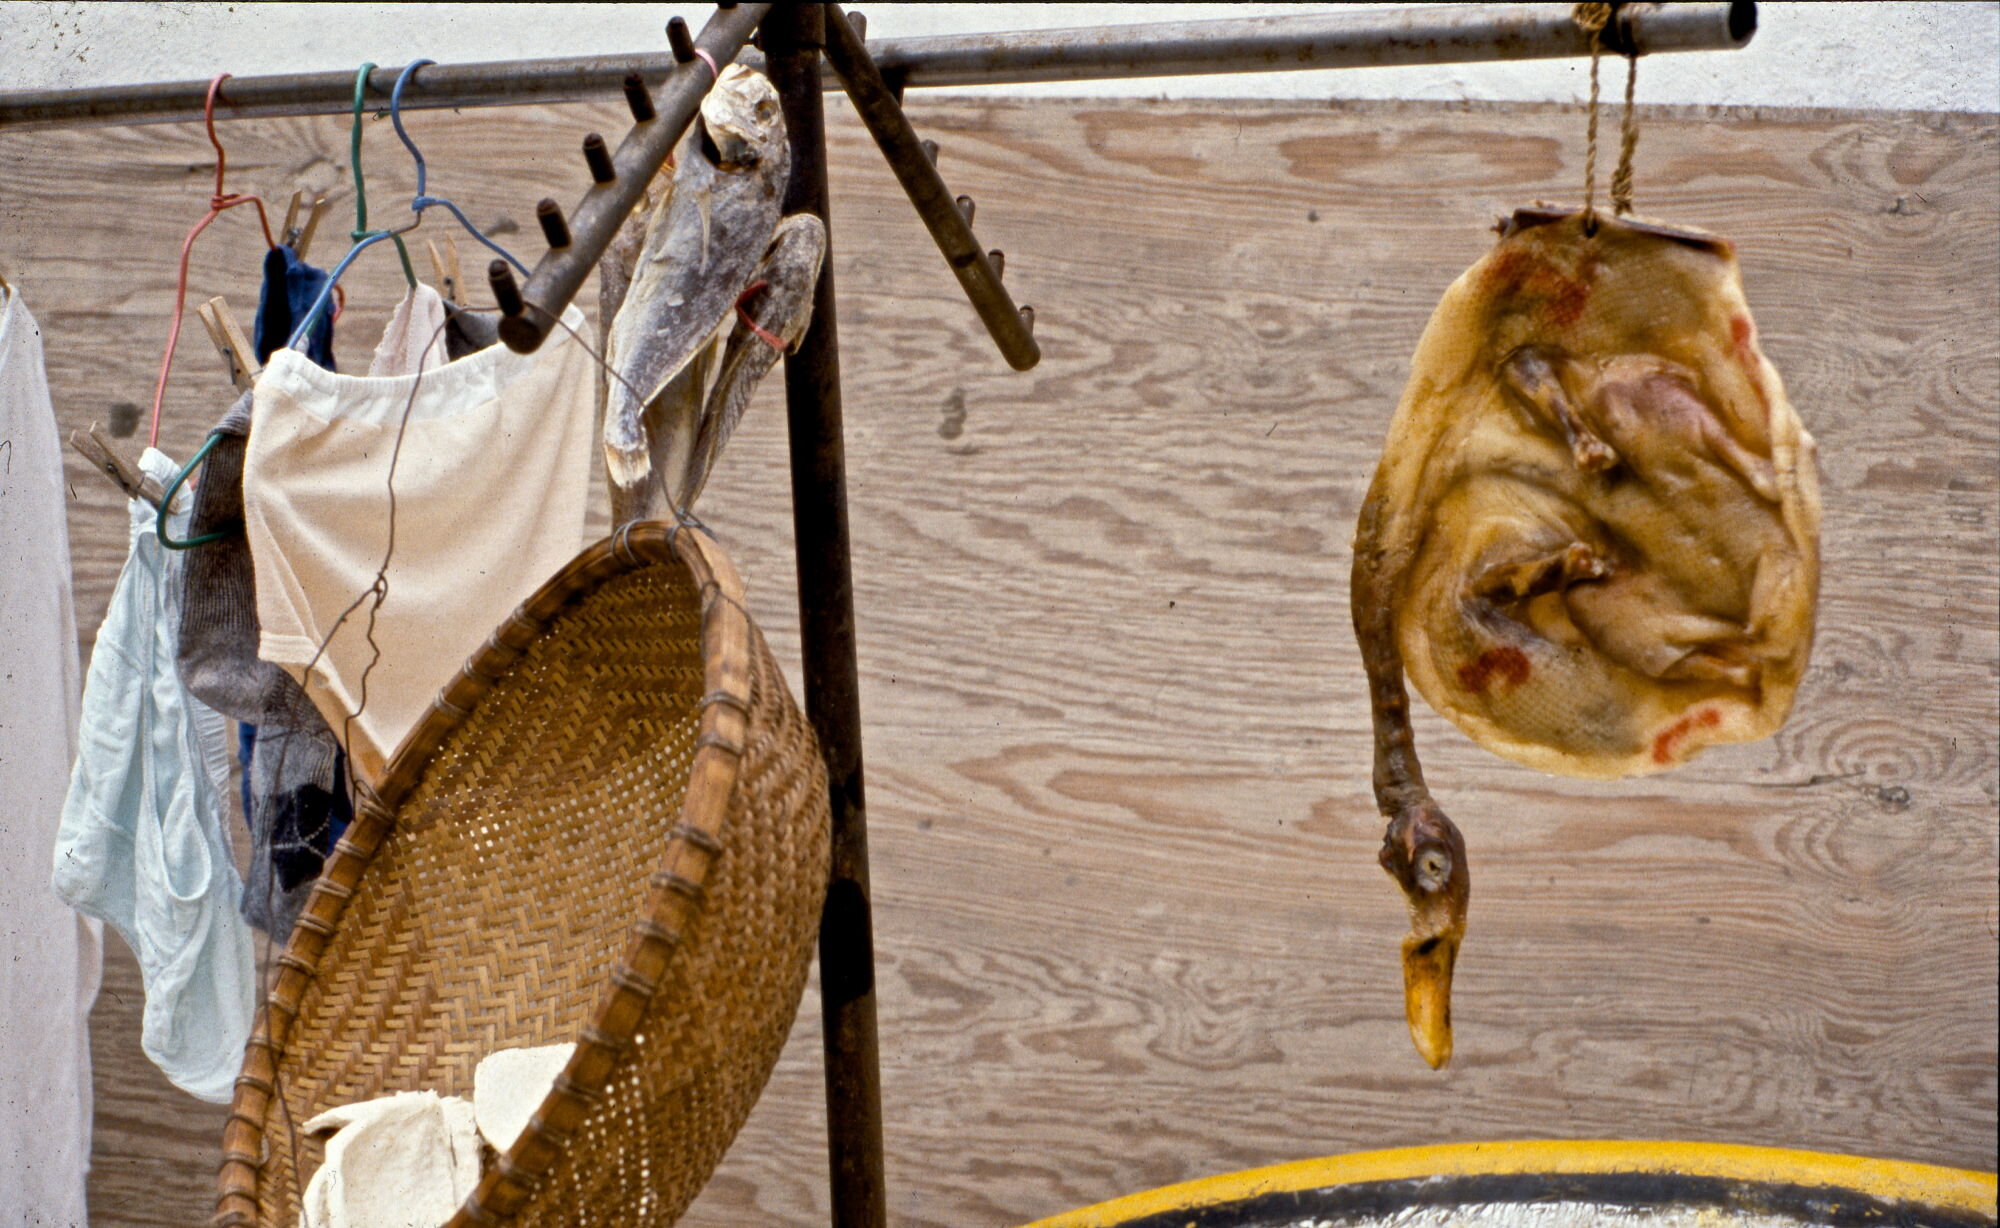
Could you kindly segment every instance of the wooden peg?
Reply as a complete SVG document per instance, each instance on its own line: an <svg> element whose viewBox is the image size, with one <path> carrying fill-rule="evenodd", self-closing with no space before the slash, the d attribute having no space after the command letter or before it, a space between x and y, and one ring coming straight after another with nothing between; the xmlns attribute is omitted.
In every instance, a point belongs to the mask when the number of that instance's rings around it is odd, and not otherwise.
<svg viewBox="0 0 2000 1228"><path fill-rule="evenodd" d="M213 344L225 363L231 383L240 391L250 390L261 367L250 342L234 318L224 298L218 295L197 308L197 315L207 330Z"/></svg>
<svg viewBox="0 0 2000 1228"><path fill-rule="evenodd" d="M328 208L328 199L322 194L314 200L307 217L292 246L296 256L301 262L305 261L317 229Z"/></svg>
<svg viewBox="0 0 2000 1228"><path fill-rule="evenodd" d="M495 300L503 317L510 318L520 316L524 310L524 301L510 265L504 260L496 259L489 263L489 283Z"/></svg>
<svg viewBox="0 0 2000 1228"><path fill-rule="evenodd" d="M672 53L678 63L688 63L696 58L695 46L685 19L675 15L668 23L666 31Z"/></svg>
<svg viewBox="0 0 2000 1228"><path fill-rule="evenodd" d="M439 238L427 238L427 251L438 287L444 299L456 305L466 306L462 293L462 283L458 250L452 236L448 233Z"/></svg>
<svg viewBox="0 0 2000 1228"><path fill-rule="evenodd" d="M87 431L73 430L69 437L70 445L130 498L141 498L157 508L165 492L158 481L118 454L97 423L92 422Z"/></svg>

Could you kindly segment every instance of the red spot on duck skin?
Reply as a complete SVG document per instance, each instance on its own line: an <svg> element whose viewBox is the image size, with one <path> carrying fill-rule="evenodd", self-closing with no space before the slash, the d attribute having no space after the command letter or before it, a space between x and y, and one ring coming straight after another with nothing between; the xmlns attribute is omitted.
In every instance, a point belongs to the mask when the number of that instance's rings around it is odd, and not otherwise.
<svg viewBox="0 0 2000 1228"><path fill-rule="evenodd" d="M1597 261L1594 255L1586 255L1575 278L1532 252L1515 250L1500 255L1483 275L1484 286L1495 299L1504 301L1519 296L1538 298L1548 319L1557 326L1568 326L1581 317L1590 297L1589 281L1595 273Z"/></svg>
<svg viewBox="0 0 2000 1228"><path fill-rule="evenodd" d="M1475 659L1461 666L1456 673L1462 688L1473 694L1484 694L1495 678L1509 686L1519 686L1532 675L1532 666L1524 652L1511 646L1502 646L1486 650Z"/></svg>
<svg viewBox="0 0 2000 1228"><path fill-rule="evenodd" d="M1678 756L1677 752L1691 730L1697 726L1704 728L1715 728L1721 723L1721 714L1717 709L1710 708L1682 716L1655 737L1652 748L1652 757L1656 764L1665 765L1674 762Z"/></svg>

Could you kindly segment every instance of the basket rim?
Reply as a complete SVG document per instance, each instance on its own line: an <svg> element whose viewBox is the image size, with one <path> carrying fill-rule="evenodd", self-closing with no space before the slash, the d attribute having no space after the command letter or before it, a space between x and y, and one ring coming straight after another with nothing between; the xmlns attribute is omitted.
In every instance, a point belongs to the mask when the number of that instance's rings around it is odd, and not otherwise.
<svg viewBox="0 0 2000 1228"><path fill-rule="evenodd" d="M215 1227L257 1224L266 1114L276 1093L278 1067L300 1003L349 899L395 826L396 812L422 781L436 750L472 715L509 669L567 607L615 579L655 565L684 567L700 598L704 694L697 702L701 723L680 812L629 938L568 1063L527 1125L449 1222L449 1228L502 1223L518 1211L602 1094L664 982L671 956L703 910L706 877L721 848L720 835L739 774L749 724L752 632L739 574L706 526L692 522L633 521L582 551L518 607L438 694L426 714L402 741L376 786L356 783L355 817L317 879L284 950L272 961L275 975L259 1009L225 1125Z"/></svg>

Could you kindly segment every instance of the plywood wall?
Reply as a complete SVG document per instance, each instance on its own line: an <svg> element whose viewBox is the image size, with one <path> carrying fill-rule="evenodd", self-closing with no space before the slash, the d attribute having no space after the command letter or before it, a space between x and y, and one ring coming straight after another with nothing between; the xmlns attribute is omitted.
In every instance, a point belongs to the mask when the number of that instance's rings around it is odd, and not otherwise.
<svg viewBox="0 0 2000 1228"><path fill-rule="evenodd" d="M1996 527L2000 521L2000 130L1992 116L1649 113L1638 152L1641 209L1734 237L1764 341L1822 449L1826 570L1818 645L1791 724L1768 743L1714 751L1673 775L1610 785L1555 780L1487 756L1426 711L1418 725L1432 782L1469 837L1479 884L1459 977L1457 1060L1442 1074L1424 1069L1404 1036L1396 958L1403 906L1376 864L1363 681L1346 614L1351 525L1415 340L1442 288L1489 244L1492 217L1522 202L1577 197L1583 120L1566 108L958 101L915 106L953 187L978 198L981 238L1007 252L1010 286L1038 309L1045 361L1026 375L1005 369L850 112L833 109L833 183L878 944L891 1223L996 1226L1184 1178L1350 1149L1514 1137L1671 1137L1769 1143L1990 1168L1996 1141L1996 812L2000 798ZM192 126L0 135L0 263L41 318L63 427L149 397L172 300L172 252L208 196L211 155ZM137 977L119 955L94 1021L100 1109L92 1208L98 1225L190 1222L204 1211L222 1114L172 1092L137 1053ZM581 134L622 129L613 108L547 108L417 117L432 184L532 254L533 201L579 191ZM816 998L810 997L777 1077L689 1224L827 1222ZM798 653L782 413L768 388L704 501L781 659ZM344 122L228 123L233 188L345 185ZM108 484L74 460L71 533L87 641L122 555L124 514ZM164 446L186 456L229 397L192 320L167 405ZM259 242L240 210L200 241L191 284L250 309ZM356 272L339 351L362 365L399 282L386 256ZM375 220L396 218L412 184L385 123L368 135Z"/></svg>

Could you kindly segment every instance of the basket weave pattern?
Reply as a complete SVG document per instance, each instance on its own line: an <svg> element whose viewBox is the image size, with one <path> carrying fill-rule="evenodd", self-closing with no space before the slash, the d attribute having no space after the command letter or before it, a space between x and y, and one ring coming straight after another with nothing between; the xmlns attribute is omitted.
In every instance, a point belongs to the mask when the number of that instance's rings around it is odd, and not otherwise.
<svg viewBox="0 0 2000 1228"><path fill-rule="evenodd" d="M640 524L582 554L506 623L405 742L377 793L366 796L276 968L276 983L248 1053L228 1128L217 1223L292 1228L300 1195L324 1148L293 1127L324 1109L409 1089L470 1097L475 1064L495 1049L578 1041L578 1051L527 1132L489 1171L453 1224L671 1224L693 1199L749 1113L781 1050L802 993L827 872L829 822L824 771L815 741L740 600L740 585L724 555L698 533Z"/></svg>

